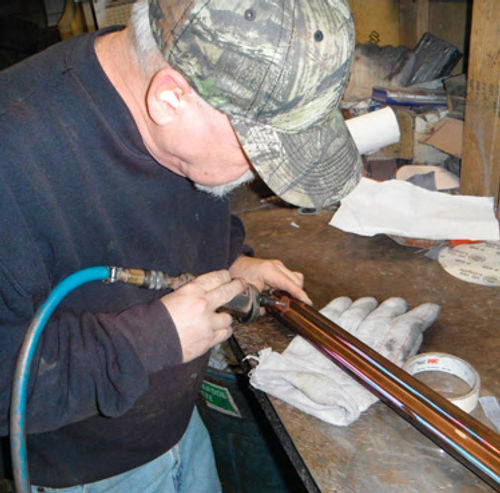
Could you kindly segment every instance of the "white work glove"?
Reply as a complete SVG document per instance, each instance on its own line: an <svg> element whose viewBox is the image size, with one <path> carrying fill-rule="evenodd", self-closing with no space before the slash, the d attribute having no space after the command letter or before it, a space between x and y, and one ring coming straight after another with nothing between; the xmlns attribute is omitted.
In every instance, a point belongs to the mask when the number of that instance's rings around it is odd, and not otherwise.
<svg viewBox="0 0 500 493"><path fill-rule="evenodd" d="M274 352L269 347L260 351L258 357L250 357L258 361L258 366L250 372L250 382L253 387L264 391L328 423L345 426L350 424L378 398L352 378L303 338L296 336L282 354ZM422 342L422 334L436 319L441 308L437 305L430 303L420 305L407 313L407 302L401 298L390 298L378 306L377 300L369 297L359 299L353 302L348 297L341 297L333 300L321 310L322 314L384 356L400 367L408 357L415 355Z"/></svg>

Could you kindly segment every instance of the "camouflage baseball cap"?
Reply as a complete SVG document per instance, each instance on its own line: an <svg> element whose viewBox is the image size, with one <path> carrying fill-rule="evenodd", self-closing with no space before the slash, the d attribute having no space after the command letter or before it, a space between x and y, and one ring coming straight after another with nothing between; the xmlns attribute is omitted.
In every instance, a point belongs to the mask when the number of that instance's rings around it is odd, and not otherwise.
<svg viewBox="0 0 500 493"><path fill-rule="evenodd" d="M283 199L298 206L319 208L337 201L349 193L360 180L362 166L360 156L338 109L338 105L348 79L354 47L354 34L352 16L346 0L150 0L150 18L153 34L167 62L185 76L195 90L214 107L227 114L246 154L255 169L270 188Z"/></svg>

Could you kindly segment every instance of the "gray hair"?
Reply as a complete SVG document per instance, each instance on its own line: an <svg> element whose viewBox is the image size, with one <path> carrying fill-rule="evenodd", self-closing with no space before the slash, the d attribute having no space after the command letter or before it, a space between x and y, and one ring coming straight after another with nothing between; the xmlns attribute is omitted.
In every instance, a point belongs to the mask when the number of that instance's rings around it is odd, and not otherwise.
<svg viewBox="0 0 500 493"><path fill-rule="evenodd" d="M151 75L168 64L164 59L160 50L157 45L152 33L149 18L149 5L148 0L137 0L132 7L129 25L131 29L132 41L135 53L134 53L146 75Z"/></svg>

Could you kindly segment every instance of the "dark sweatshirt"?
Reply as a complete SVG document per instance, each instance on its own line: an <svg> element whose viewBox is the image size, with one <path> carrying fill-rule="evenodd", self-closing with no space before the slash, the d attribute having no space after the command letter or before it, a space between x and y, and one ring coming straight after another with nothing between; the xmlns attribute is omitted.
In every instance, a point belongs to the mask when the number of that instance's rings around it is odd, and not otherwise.
<svg viewBox="0 0 500 493"><path fill-rule="evenodd" d="M98 264L163 270L173 276L186 271L196 275L229 266L241 251L243 239L242 223L230 215L227 201L213 198L193 188L192 183L160 166L148 153L128 109L101 69L92 46L98 33L68 40L0 73L0 170L0 428L2 439L2 476L9 477L8 418L13 371L20 344L35 312L58 282L77 270ZM184 365L175 326L158 298L167 293L95 282L83 285L65 297L48 322L38 344L30 378L27 419L30 471L33 484L60 487L95 481L134 468L164 453L180 439L189 421L207 361L207 354Z"/></svg>

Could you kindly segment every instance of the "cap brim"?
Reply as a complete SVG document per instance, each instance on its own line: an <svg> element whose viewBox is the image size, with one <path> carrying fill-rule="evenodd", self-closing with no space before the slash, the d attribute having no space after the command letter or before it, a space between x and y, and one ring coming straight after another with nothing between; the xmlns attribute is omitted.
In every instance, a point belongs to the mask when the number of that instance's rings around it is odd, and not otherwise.
<svg viewBox="0 0 500 493"><path fill-rule="evenodd" d="M339 201L349 193L357 184L361 177L363 167L360 155L339 111L335 110L319 123L297 133L289 133L281 132L270 126L257 123L235 115L230 116L231 122L243 148L252 165L270 189L284 200L299 207L321 208Z"/></svg>

